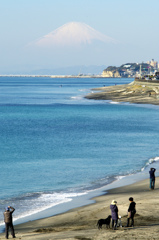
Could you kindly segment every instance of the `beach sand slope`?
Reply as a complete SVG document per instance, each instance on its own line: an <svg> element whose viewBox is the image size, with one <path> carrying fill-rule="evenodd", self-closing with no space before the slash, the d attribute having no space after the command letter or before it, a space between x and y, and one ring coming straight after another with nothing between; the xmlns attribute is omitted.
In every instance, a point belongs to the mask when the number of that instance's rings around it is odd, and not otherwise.
<svg viewBox="0 0 159 240"><path fill-rule="evenodd" d="M116 239L159 239L159 189L158 185L159 181L159 177L156 180L156 190L149 190L149 179L130 185L110 190L108 193L101 196L95 198L96 202L92 204L82 207L74 209L63 214L44 219L29 222L15 226L15 230L17 239L25 239L29 240L33 239L40 240L45 239L52 240L50 239L85 240L100 240L109 239L107 240ZM97 225L98 219L102 218L106 218L110 213L110 203L114 198L118 203L119 215L123 216L122 217L122 221L123 227L118 227L118 230L107 229L103 226L102 230L98 230ZM136 203L136 207L137 211L135 218L135 225L132 229L131 227L126 228L127 211L129 204L129 197L133 197ZM0 239L4 239L4 233L0 235Z"/></svg>

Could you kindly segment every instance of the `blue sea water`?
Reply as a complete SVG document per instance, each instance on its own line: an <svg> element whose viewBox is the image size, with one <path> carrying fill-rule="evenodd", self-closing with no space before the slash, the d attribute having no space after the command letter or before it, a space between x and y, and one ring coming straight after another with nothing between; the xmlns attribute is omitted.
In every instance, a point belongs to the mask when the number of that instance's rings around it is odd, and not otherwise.
<svg viewBox="0 0 159 240"><path fill-rule="evenodd" d="M1 165L0 172L1 179L0 184L0 210L2 214L5 207L12 204L16 209L15 218L20 219L25 216L30 216L35 213L66 202L72 201L73 197L80 196L86 194L93 189L97 189L123 176L142 172L150 164L159 160L159 110L158 106L123 103L116 104L111 101L98 100L88 100L83 97L94 90L92 88L117 84L124 84L133 81L133 79L113 79L91 78L78 79L39 77L0 77L0 161ZM3 225L3 216L1 213L0 218L0 224Z"/></svg>

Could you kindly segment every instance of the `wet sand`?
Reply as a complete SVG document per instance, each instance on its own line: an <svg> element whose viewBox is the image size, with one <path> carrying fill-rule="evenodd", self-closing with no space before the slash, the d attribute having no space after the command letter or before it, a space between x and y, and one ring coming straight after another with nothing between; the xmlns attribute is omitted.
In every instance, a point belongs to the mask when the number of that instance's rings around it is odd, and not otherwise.
<svg viewBox="0 0 159 240"><path fill-rule="evenodd" d="M17 239L28 239L26 240L35 239L39 240L44 239L65 239L76 240L74 239L87 240L122 239L159 239L159 210L158 206L159 200L159 188L158 186L159 178L156 178L156 190L149 190L149 179L126 186L113 189L108 191L108 193L101 196L95 198L96 202L92 204L78 208L72 210L62 214L48 218L43 219L29 222L15 226L15 230ZM109 207L112 200L115 199L118 203L119 214L122 218L122 223L124 227L126 225L127 211L129 204L128 197L133 197L137 207L136 206L137 212L135 218L135 225L133 228L119 227L116 231L111 229L106 229L104 225L103 230L98 230L96 225L98 219L102 218L106 218L110 213L110 209ZM4 239L4 233L0 235L0 239Z"/></svg>

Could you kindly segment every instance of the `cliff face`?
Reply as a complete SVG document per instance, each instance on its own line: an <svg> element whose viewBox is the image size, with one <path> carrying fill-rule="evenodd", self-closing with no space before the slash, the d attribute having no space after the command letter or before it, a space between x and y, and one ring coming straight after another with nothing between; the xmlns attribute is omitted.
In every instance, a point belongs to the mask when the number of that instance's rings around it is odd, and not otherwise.
<svg viewBox="0 0 159 240"><path fill-rule="evenodd" d="M121 77L118 71L115 70L111 71L104 70L102 74L103 77L112 77L116 78Z"/></svg>

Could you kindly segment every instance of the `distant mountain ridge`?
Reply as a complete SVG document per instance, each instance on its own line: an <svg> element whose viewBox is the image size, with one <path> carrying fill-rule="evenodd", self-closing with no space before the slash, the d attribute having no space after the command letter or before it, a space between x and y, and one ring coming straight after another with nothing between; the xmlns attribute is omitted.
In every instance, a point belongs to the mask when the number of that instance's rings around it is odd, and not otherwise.
<svg viewBox="0 0 159 240"><path fill-rule="evenodd" d="M76 66L64 67L52 69L41 69L33 70L29 72L28 73L28 74L43 75L73 75L88 74L96 74L94 75L102 74L103 70L105 67L105 65L95 66L97 65L93 65L89 66Z"/></svg>

